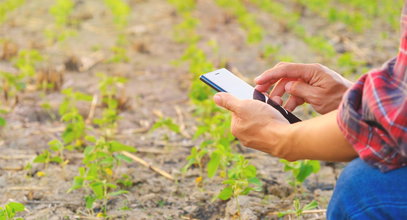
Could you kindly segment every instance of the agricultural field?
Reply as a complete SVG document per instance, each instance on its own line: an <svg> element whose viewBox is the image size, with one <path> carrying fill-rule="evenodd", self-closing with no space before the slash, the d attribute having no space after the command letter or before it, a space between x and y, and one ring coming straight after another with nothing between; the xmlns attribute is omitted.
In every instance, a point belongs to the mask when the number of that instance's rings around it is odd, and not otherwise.
<svg viewBox="0 0 407 220"><path fill-rule="evenodd" d="M199 80L199 74L225 67L252 84L253 78L280 62L321 63L353 80L397 54L399 33L399 18L403 0L85 0L0 0L0 220L17 219L258 219L324 219L326 208L337 178L345 164L310 161L288 162L242 146L230 133L230 115L212 102L213 91ZM293 112L304 120L317 115L310 106L304 105Z"/></svg>

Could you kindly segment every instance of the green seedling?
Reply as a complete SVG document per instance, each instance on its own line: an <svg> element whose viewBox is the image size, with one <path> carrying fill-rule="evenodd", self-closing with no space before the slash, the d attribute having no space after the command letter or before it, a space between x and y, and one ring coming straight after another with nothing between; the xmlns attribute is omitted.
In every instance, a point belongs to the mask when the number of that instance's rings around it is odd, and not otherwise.
<svg viewBox="0 0 407 220"><path fill-rule="evenodd" d="M127 49L125 47L121 46L113 46L111 49L112 53L113 51L113 55L108 61L108 62L113 63L129 62L130 60L130 59L127 55Z"/></svg>
<svg viewBox="0 0 407 220"><path fill-rule="evenodd" d="M62 102L59 107L59 113L61 116L61 120L67 125L62 135L62 139L66 149L71 150L83 146L84 142L84 139L86 135L86 125L83 116L78 112L77 105L79 101L91 102L92 97L86 94L79 92L75 92L70 88L61 91L65 96Z"/></svg>
<svg viewBox="0 0 407 220"><path fill-rule="evenodd" d="M22 6L25 2L25 0L5 0L1 2L0 3L0 24L1 24L7 19L7 15L11 12Z"/></svg>
<svg viewBox="0 0 407 220"><path fill-rule="evenodd" d="M172 131L178 134L181 132L179 125L176 124L172 119L173 118L160 118L159 120L154 123L150 130L150 132L152 132L157 129L160 128L164 127L167 128Z"/></svg>
<svg viewBox="0 0 407 220"><path fill-rule="evenodd" d="M69 25L73 23L74 22L70 20L70 16L73 11L74 7L74 2L71 0L56 0L56 3L51 7L49 11L52 16L53 16L55 20L55 24L53 29L47 29L45 32L46 36L53 41L57 40L55 41L61 42L65 40L69 37L73 36L77 33L73 30L68 28Z"/></svg>
<svg viewBox="0 0 407 220"><path fill-rule="evenodd" d="M318 202L314 200L307 204L303 206L301 206L299 199L295 199L293 202L293 210L290 210L278 213L278 217L283 217L287 215L294 215L297 217L299 217L303 215L305 211L314 209L318 207Z"/></svg>
<svg viewBox="0 0 407 220"><path fill-rule="evenodd" d="M263 28L259 25L257 24L256 20L252 14L248 12L241 0L216 0L215 2L220 6L224 8L237 17L238 22L247 33L247 42L250 43L259 43L263 38L264 32Z"/></svg>
<svg viewBox="0 0 407 220"><path fill-rule="evenodd" d="M120 118L118 114L119 108L121 103L119 103L121 99L118 95L120 90L124 89L124 85L127 81L127 79L123 77L111 76L101 73L99 73L98 76L100 79L99 86L99 90L101 94L102 98L103 105L105 106L102 113L102 117L94 119L94 123L98 125L104 132L105 138L110 138L114 136L116 132L117 122L119 118Z"/></svg>
<svg viewBox="0 0 407 220"><path fill-rule="evenodd" d="M0 78L2 82L1 83L2 97L4 100L5 105L12 105L17 103L18 101L17 94L25 88L25 83L23 79L22 75L0 71ZM13 101L15 103L10 103Z"/></svg>
<svg viewBox="0 0 407 220"><path fill-rule="evenodd" d="M64 144L60 141L55 139L56 140L53 140L48 143L50 151L48 150L42 151L44 152L40 154L32 161L35 163L44 163L46 168L47 167L49 163L57 163L61 165L61 166L65 166L68 162L68 160L65 160L64 153L65 148Z"/></svg>
<svg viewBox="0 0 407 220"><path fill-rule="evenodd" d="M5 207L0 207L0 220L23 220L23 218L19 217L15 217L18 212L22 212L25 210L25 206L23 204L16 202L9 202L9 203L4 206Z"/></svg>
<svg viewBox="0 0 407 220"><path fill-rule="evenodd" d="M19 74L22 79L35 76L36 72L36 70L35 65L44 60L39 51L33 49L29 50L23 49L24 50L20 50L14 62L16 67L19 69Z"/></svg>
<svg viewBox="0 0 407 220"><path fill-rule="evenodd" d="M131 11L130 7L125 1L121 0L104 0L105 5L109 8L113 16L113 20L116 28L120 33L116 42L115 47L114 45L111 49L114 55L107 61L114 63L127 62L130 60L127 54L127 48L128 42L127 38L125 34L125 28L127 27Z"/></svg>
<svg viewBox="0 0 407 220"><path fill-rule="evenodd" d="M176 8L177 12L181 14L182 15L186 13L188 14L189 13L196 7L196 0L168 0L168 2L174 6Z"/></svg>
<svg viewBox="0 0 407 220"><path fill-rule="evenodd" d="M289 183L296 189L298 185L301 185L305 180L308 177L313 173L317 173L320 169L320 165L319 161L313 160L304 160L292 162L287 161L287 160L282 159L280 160L284 165L284 171L286 172L291 171L293 179L294 180Z"/></svg>
<svg viewBox="0 0 407 220"><path fill-rule="evenodd" d="M118 29L124 29L128 24L128 22L131 10L130 6L124 1L122 0L104 0L104 2L111 12L112 13L114 22Z"/></svg>
<svg viewBox="0 0 407 220"><path fill-rule="evenodd" d="M193 147L191 150L190 155L186 158L187 160L187 164L181 169L182 173L186 173L189 168L194 165L198 167L199 167L200 175L200 177L202 177L204 172L204 166L203 161L202 161L204 156L207 155L208 151L205 147L206 146L209 144L208 141L200 143L202 144L198 147Z"/></svg>
<svg viewBox="0 0 407 220"><path fill-rule="evenodd" d="M198 47L195 38L190 38L190 40L184 40L188 47L178 62L184 62L189 64L189 70L192 74L193 78L189 93L189 96L192 102L197 107L194 113L199 124L194 136L195 139L201 137L205 140L198 146L192 148L191 153L187 158L187 163L182 170L184 172L194 165L198 166L200 170L200 175L195 181L198 183L202 182L205 164L203 164L203 157L209 156L209 161L206 165L206 168L208 177L213 177L218 173L225 178L228 178L224 182L227 186L219 193L218 197L225 200L234 197L247 194L253 190L257 190L261 183L256 177L257 171L253 165L249 165L243 156L232 153L231 146L234 141L234 137L229 133L230 119L230 114L220 110L216 107L211 98L214 93L211 89L199 81L199 75L214 69L214 65L208 60L203 50ZM245 10L240 1L234 1L237 5L231 3L226 1L217 1L217 3L229 8L238 15L242 14L238 19L242 26L249 30L248 41L253 42L260 41L262 37L262 30L254 21L253 17ZM190 24L186 25L183 29L188 29L191 33L195 33L196 23L190 15L194 6L193 1L170 0L171 3L176 6L178 13L191 20Z"/></svg>
<svg viewBox="0 0 407 220"><path fill-rule="evenodd" d="M246 195L253 191L262 191L262 185L261 181L257 177L257 169L252 165L250 165L248 161L241 155L235 155L234 161L235 161L232 167L228 172L228 178L222 182L227 186L216 196L222 200L227 200L231 198L234 198L236 202L236 206L239 214L240 212L240 208L239 201L237 197L241 195Z"/></svg>
<svg viewBox="0 0 407 220"><path fill-rule="evenodd" d="M112 197L127 193L127 191L119 189L118 184L123 181L117 179L117 175L115 171L122 161L127 162L131 162L131 159L119 153L122 152L136 152L135 148L120 143L116 141L107 141L103 138L97 139L94 137L88 136L87 141L94 144L85 148L83 161L84 167L79 167L79 175L74 178L73 185L68 192L82 188L89 192L89 195L85 196L86 208L90 210L94 207L96 201L100 201L103 213L106 214L108 202Z"/></svg>

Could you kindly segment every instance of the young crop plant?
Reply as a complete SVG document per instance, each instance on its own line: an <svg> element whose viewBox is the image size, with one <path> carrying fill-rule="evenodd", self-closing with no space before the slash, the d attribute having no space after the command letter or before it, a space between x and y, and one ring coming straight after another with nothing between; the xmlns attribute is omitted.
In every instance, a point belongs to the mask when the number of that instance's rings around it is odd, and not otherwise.
<svg viewBox="0 0 407 220"><path fill-rule="evenodd" d="M249 164L247 160L241 155L236 155L235 153L234 158L234 163L232 167L228 172L227 179L222 182L227 186L217 195L222 200L227 200L231 198L234 198L236 202L236 206L239 214L240 212L240 207L239 203L238 196L242 195L246 195L253 191L262 191L262 183L257 177L257 170L254 166Z"/></svg>
<svg viewBox="0 0 407 220"><path fill-rule="evenodd" d="M127 62L129 61L129 57L127 55L127 50L128 40L125 32L125 28L127 27L131 11L130 7L125 1L121 0L104 0L105 5L110 9L110 11L113 16L113 20L116 27L119 33L118 38L115 45L111 49L114 55L109 61L114 63Z"/></svg>
<svg viewBox="0 0 407 220"><path fill-rule="evenodd" d="M0 220L22 220L24 219L20 217L16 217L17 212L21 212L25 211L25 207L23 204L16 202L9 202L9 203L4 206L5 207L0 207Z"/></svg>
<svg viewBox="0 0 407 220"><path fill-rule="evenodd" d="M236 16L239 23L246 32L247 30L247 42L250 43L259 43L263 38L264 32L263 28L259 25L258 25L254 16L249 12L247 10L245 6L242 2L241 0L216 0L215 2L220 6L226 9L227 10L235 16Z"/></svg>
<svg viewBox="0 0 407 220"><path fill-rule="evenodd" d="M240 195L247 194L254 189L253 185L259 186L261 184L256 177L257 173L256 169L253 165L249 165L247 160L242 156L232 152L232 145L236 140L229 131L230 121L230 114L225 111L219 109L212 100L213 90L198 80L200 74L214 70L215 66L207 58L203 50L197 46L197 41L200 35L196 35L198 38L186 38L184 43L188 46L179 61L189 64L189 71L192 75L193 79L189 92L189 96L192 102L196 107L194 114L199 124L195 133L194 138L202 137L204 140L201 144L192 148L190 154L187 158L187 163L182 170L184 172L194 165L200 168L200 175L194 182L200 184L204 175L204 169L206 168L208 178L211 178L218 174L222 177L227 179L224 183L226 188L221 191L219 198L226 199ZM194 6L194 1L169 0L176 8L178 13L189 19ZM247 14L242 16L241 22L245 21L249 25L253 21L251 16ZM259 39L259 34L253 34L248 38L254 42ZM188 27L190 32L196 34L195 24ZM205 164L204 157L209 157L209 161ZM231 7L242 9L241 6ZM223 0L221 4L227 4ZM241 4L240 0L236 2Z"/></svg>
<svg viewBox="0 0 407 220"><path fill-rule="evenodd" d="M318 207L318 202L314 200L307 204L303 206L301 206L299 199L295 199L293 202L293 210L291 210L280 212L278 213L278 217L283 217L287 215L294 215L297 217L301 217L304 213L305 215L304 211L306 211L314 209Z"/></svg>
<svg viewBox="0 0 407 220"><path fill-rule="evenodd" d="M45 31L45 35L50 39L53 41L61 42L65 40L69 37L73 36L77 33L75 31L69 28L69 25L72 25L73 21L70 20L70 16L73 11L75 5L73 1L74 0L56 0L55 4L50 8L49 13L54 17L55 23L53 28L52 29L48 29Z"/></svg>
<svg viewBox="0 0 407 220"><path fill-rule="evenodd" d="M9 13L15 10L21 6L25 3L25 0L5 0L1 2L0 3L0 24L2 24L7 18L8 13Z"/></svg>
<svg viewBox="0 0 407 220"><path fill-rule="evenodd" d="M181 131L180 127L172 120L173 119L169 117L167 118L163 118L163 117L154 123L150 130L150 132L151 132L159 128L164 127L165 127L172 131L176 133L180 133Z"/></svg>
<svg viewBox="0 0 407 220"><path fill-rule="evenodd" d="M122 30L123 29L128 25L128 20L130 15L131 9L130 7L125 1L121 0L104 0L104 2L111 12L112 13L114 22L118 29Z"/></svg>
<svg viewBox="0 0 407 220"><path fill-rule="evenodd" d="M19 78L24 79L35 76L36 72L36 64L44 60L43 56L41 55L39 51L32 49L31 50L23 49L24 50L20 50L17 56L14 61L15 66L18 68L19 72Z"/></svg>
<svg viewBox="0 0 407 220"><path fill-rule="evenodd" d="M23 218L17 217L17 218L15 217L18 212L22 212L25 210L25 206L23 204L16 202L9 202L9 203L4 206L5 207L0 207L0 220L23 220Z"/></svg>
<svg viewBox="0 0 407 220"><path fill-rule="evenodd" d="M20 50L17 57L14 58L14 65L17 67L18 71L17 73L13 73L2 71L0 71L0 78L1 82L0 86L2 94L2 99L3 97L5 105L11 105L11 109L18 101L18 92L22 91L26 88L26 84L30 83L30 79L36 74L35 67L37 63L43 60L43 59L39 52L35 50Z"/></svg>
<svg viewBox="0 0 407 220"><path fill-rule="evenodd" d="M282 159L280 160L284 165L284 171L286 172L291 171L292 175L292 181L290 181L290 184L295 188L293 189L297 190L297 187L301 185L305 180L308 177L313 173L315 173L319 172L320 168L320 162L316 160L304 160L292 162L287 161L287 160Z"/></svg>
<svg viewBox="0 0 407 220"><path fill-rule="evenodd" d="M86 94L79 92L75 92L70 88L61 91L65 96L62 102L59 107L59 113L61 117L61 120L65 123L66 127L62 135L62 139L66 149L71 150L82 147L84 144L84 139L86 136L86 125L85 121L83 117L79 112L77 105L79 101L91 102L92 97Z"/></svg>
<svg viewBox="0 0 407 220"><path fill-rule="evenodd" d="M65 147L63 143L60 141L56 139L54 139L48 143L50 151L48 150L42 151L44 152L40 154L32 161L35 163L44 163L46 168L47 168L48 164L51 163L56 163L64 167L69 161L65 159L64 154Z"/></svg>
<svg viewBox="0 0 407 220"><path fill-rule="evenodd" d="M102 103L104 107L101 118L94 119L94 123L98 125L104 133L104 137L108 139L113 138L116 132L117 122L119 118L119 110L125 108L126 102L125 94L123 93L124 85L127 81L127 79L123 77L113 76L109 76L99 72L98 76L100 79L99 85L99 89L102 99Z"/></svg>
<svg viewBox="0 0 407 220"><path fill-rule="evenodd" d="M89 194L84 197L87 209L89 210L90 214L95 215L93 209L98 202L101 208L101 215L99 212L98 216L106 216L108 203L111 198L129 192L120 188L118 183L123 184L123 178L118 178L119 176L116 171L122 162L132 162L131 159L119 153L122 152L135 152L136 150L134 147L128 146L115 141L108 141L103 138L96 139L95 137L89 136L85 139L92 144L85 149L83 162L84 166L79 168L79 175L74 178L73 184L68 192L79 189L83 189ZM129 179L124 181L128 183Z"/></svg>
<svg viewBox="0 0 407 220"><path fill-rule="evenodd" d="M336 1L328 0L295 0L300 4L308 8L313 12L323 18L327 19L332 22L339 22L344 24L351 30L358 33L362 32L371 26L371 20L369 19L363 14L358 11L354 10L353 11L342 9L333 4Z"/></svg>

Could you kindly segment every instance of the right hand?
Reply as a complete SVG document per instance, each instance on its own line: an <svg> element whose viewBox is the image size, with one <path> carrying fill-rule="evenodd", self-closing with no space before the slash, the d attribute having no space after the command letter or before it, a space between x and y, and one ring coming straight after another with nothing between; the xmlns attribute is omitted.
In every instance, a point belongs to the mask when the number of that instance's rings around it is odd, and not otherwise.
<svg viewBox="0 0 407 220"><path fill-rule="evenodd" d="M255 79L256 89L261 92L267 92L272 85L276 83L269 96L272 100L282 105L282 97L284 93L290 94L290 96L283 107L292 112L297 106L301 105L305 102L311 104L316 111L321 114L325 114L338 108L343 95L352 84L353 83L344 78L339 74L332 70L320 64L310 64L288 63L283 62L278 64L274 67L266 71Z"/></svg>

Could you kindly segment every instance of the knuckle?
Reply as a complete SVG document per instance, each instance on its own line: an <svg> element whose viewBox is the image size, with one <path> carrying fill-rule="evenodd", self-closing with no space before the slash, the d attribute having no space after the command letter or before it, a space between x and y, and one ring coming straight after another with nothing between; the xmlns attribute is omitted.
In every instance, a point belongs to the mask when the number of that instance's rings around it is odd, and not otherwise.
<svg viewBox="0 0 407 220"><path fill-rule="evenodd" d="M278 62L276 65L276 67L280 67L289 65L290 63L289 62L285 62L281 61L282 62Z"/></svg>
<svg viewBox="0 0 407 220"><path fill-rule="evenodd" d="M322 69L322 65L318 63L313 63L309 65L311 65L311 66L317 69Z"/></svg>

